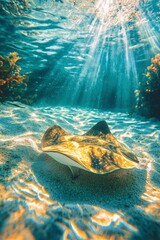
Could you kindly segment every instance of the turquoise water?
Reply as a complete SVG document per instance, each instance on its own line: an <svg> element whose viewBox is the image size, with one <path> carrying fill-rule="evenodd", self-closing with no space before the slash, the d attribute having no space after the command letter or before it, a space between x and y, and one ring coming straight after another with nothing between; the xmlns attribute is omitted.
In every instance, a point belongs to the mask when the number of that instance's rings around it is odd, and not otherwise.
<svg viewBox="0 0 160 240"><path fill-rule="evenodd" d="M20 57L18 64L21 68L21 74L27 75L26 85L17 84L16 87L3 84L4 79L10 78L12 74L6 72L4 61L0 56L0 100L0 114L0 240L69 240L127 240L151 240L160 239L160 185L159 181L160 169L160 123L155 117L159 116L160 109L158 104L160 83L159 78L160 72L154 69L153 86L154 94L148 101L148 95L142 94L141 104L146 116L153 117L148 119L135 113L136 105L136 97L135 92L146 82L147 67L151 64L151 60L160 52L160 45L159 10L160 4L158 0L50 0L0 0L0 55L7 57L10 53L17 52ZM41 140L46 130L53 125L59 125L71 134L80 135L86 132L98 122L102 120L106 121L113 135L123 144L128 146L138 158L139 162L135 168L126 170L122 169L108 174L100 175L81 170L80 176L74 180L68 167L55 161L41 150ZM145 89L149 93L151 89Z"/></svg>
<svg viewBox="0 0 160 240"><path fill-rule="evenodd" d="M21 58L20 64L24 73L28 73L30 80L28 87L28 94L38 94L37 101L47 102L47 104L89 107L108 109L129 109L135 107L135 96L134 92L138 87L138 82L142 81L146 68L150 63L150 59L158 53L160 48L159 41L160 34L159 29L159 0L140 0L126 1L120 0L74 1L70 0L64 1L45 0L21 1L16 0L14 1L1 1L0 14L1 33L0 40L0 50L2 55L6 56L11 52L17 51Z"/></svg>

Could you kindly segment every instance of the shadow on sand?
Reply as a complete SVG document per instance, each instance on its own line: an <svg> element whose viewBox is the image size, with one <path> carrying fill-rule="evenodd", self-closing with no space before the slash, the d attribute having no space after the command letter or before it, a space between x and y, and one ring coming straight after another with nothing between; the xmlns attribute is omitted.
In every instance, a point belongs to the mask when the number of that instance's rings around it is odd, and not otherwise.
<svg viewBox="0 0 160 240"><path fill-rule="evenodd" d="M80 176L74 180L68 167L61 164L55 161L51 158L45 154L41 154L38 158L36 162L32 165L32 169L36 175L37 179L45 188L50 195L52 199L56 200L62 204L88 204L95 205L101 207L106 207L110 209L121 209L121 210L132 207L136 204L140 204L141 199L139 198L144 191L145 182L146 178L145 171L137 169L125 170L119 170L112 173L103 175L99 175L91 173L81 170Z"/></svg>

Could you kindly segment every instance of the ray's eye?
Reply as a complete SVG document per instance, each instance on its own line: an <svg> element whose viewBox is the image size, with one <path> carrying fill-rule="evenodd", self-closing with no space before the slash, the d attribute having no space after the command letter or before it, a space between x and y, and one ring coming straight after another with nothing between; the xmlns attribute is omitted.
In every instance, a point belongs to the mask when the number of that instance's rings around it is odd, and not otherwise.
<svg viewBox="0 0 160 240"><path fill-rule="evenodd" d="M117 149L118 147L110 144L106 147L113 152L117 153Z"/></svg>
<svg viewBox="0 0 160 240"><path fill-rule="evenodd" d="M130 160L131 160L138 163L139 162L137 158L133 153L126 151L122 149L120 149L121 153Z"/></svg>

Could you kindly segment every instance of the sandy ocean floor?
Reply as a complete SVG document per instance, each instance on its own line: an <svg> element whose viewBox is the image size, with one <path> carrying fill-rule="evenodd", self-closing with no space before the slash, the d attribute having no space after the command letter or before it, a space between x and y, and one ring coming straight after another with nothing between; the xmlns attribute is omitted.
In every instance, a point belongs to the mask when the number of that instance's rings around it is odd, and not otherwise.
<svg viewBox="0 0 160 240"><path fill-rule="evenodd" d="M139 117L130 117L127 114L70 108L59 107L53 108L48 107L34 108L17 103L14 106L8 103L0 105L0 239L11 240L54 239L52 240L67 239L102 239L118 240L127 239L160 239L160 123L154 119L149 120ZM75 134L82 134L100 120L106 120L114 136L123 143L129 146L138 157L140 162L136 169L128 170L119 170L109 174L103 175L98 175L89 173L82 170L80 175L77 179L73 180L69 168L55 161L41 151L40 145L43 134L47 128L55 124L60 125L68 131Z"/></svg>

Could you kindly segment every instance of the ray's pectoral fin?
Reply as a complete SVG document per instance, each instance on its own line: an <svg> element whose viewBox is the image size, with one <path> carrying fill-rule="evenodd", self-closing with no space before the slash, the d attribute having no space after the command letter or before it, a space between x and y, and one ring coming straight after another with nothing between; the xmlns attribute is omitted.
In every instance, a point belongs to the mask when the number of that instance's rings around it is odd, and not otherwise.
<svg viewBox="0 0 160 240"><path fill-rule="evenodd" d="M71 171L72 175L72 179L77 179L75 178L79 177L80 173L80 169L79 168L68 165L68 166Z"/></svg>
<svg viewBox="0 0 160 240"><path fill-rule="evenodd" d="M106 135L111 133L109 128L106 122L105 121L101 121L99 122L95 125L87 132L83 135L86 136L100 136L98 135L102 134Z"/></svg>
<svg viewBox="0 0 160 240"><path fill-rule="evenodd" d="M118 141L112 134L106 122L105 121L101 121L96 124L88 131L83 135L78 136L70 134L59 126L55 125L47 129L42 139L42 150L45 152L58 162L67 166L70 168L72 174L72 178L75 179L80 175L80 169L86 170L86 171L98 174L104 174L115 170L121 168L127 169L135 167L139 161L135 155ZM94 154L96 156L92 160L90 156Z"/></svg>

